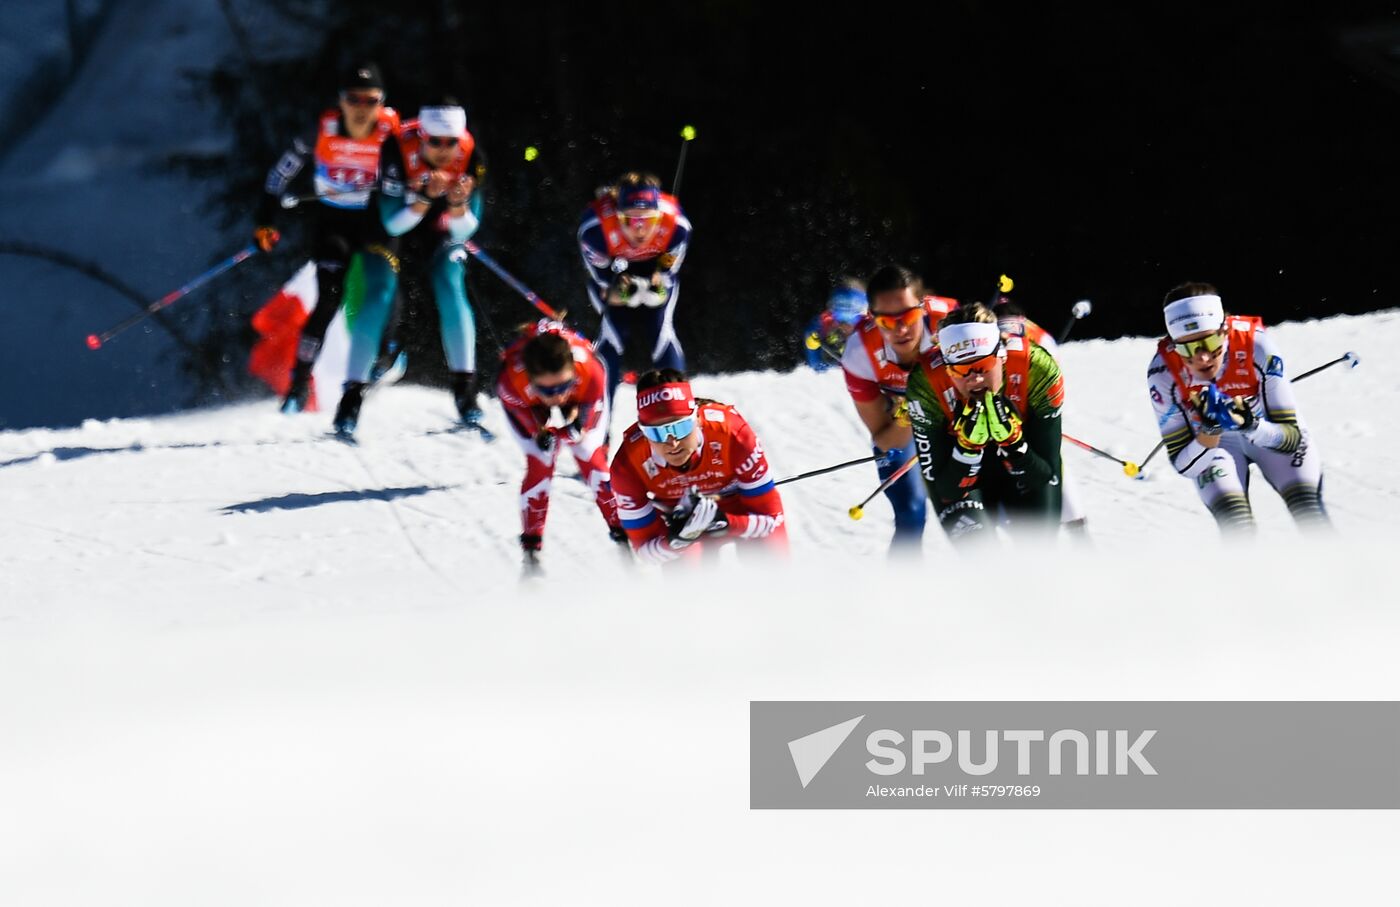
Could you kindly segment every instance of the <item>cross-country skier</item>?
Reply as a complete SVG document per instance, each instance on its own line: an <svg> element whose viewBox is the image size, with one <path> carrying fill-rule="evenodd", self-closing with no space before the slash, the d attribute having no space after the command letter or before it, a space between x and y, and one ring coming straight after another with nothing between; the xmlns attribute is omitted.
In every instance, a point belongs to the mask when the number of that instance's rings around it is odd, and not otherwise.
<svg viewBox="0 0 1400 907"><path fill-rule="evenodd" d="M1059 361L1059 348L1053 336L1041 326L1027 317L1021 308L1008 294L1009 289L999 292L992 308L1004 337L1020 337L1030 340L1047 351ZM1061 495L1062 505L1061 524L1068 532L1076 534L1083 538L1087 537L1087 520L1080 503L1080 494L1076 483L1062 464L1062 476ZM1011 284L1010 279L1002 275L1003 287Z"/></svg>
<svg viewBox="0 0 1400 907"><path fill-rule="evenodd" d="M522 524L521 545L527 570L537 568L548 510L551 485L559 450L567 447L579 467L580 475L593 494L614 542L625 543L627 538L619 524L610 482L605 438L609 414L604 389L606 375L589 342L556 321L541 320L526 328L520 337L504 351L496 390L517 442L526 457L526 473L522 483L520 503Z"/></svg>
<svg viewBox="0 0 1400 907"><path fill-rule="evenodd" d="M597 347L608 372L607 395L610 404L621 377L626 350L642 349L653 366L683 370L686 362L674 328L674 315L680 292L679 274L690 237L691 225L674 197L661 191L659 179L653 175L629 171L586 208L577 235L587 275L589 299L602 318Z"/></svg>
<svg viewBox="0 0 1400 907"><path fill-rule="evenodd" d="M943 319L938 330L938 347L926 354L908 384L909 411L921 470L940 523L954 544L990 537L999 522L1012 532L1053 529L1060 520L1061 429L1059 416L1065 393L1059 367L1047 351L1022 337L1003 337L993 312L979 302L963 306Z"/></svg>
<svg viewBox="0 0 1400 907"><path fill-rule="evenodd" d="M446 98L420 110L418 118L405 123L395 139L384 142L380 158L376 210L387 236L383 245L397 254L364 257L365 298L353 326L345 389L335 416L335 430L341 434L354 433L365 391L391 319L400 269L413 268L427 276L438 309L443 347L449 370L449 384L461 422L478 425L482 414L477 402L475 318L466 295L464 243L477 231L483 205L476 189L486 170L467 126L465 111L454 99Z"/></svg>
<svg viewBox="0 0 1400 907"><path fill-rule="evenodd" d="M323 111L314 130L294 141L268 173L255 217L254 240L263 251L270 251L281 239L275 223L281 200L311 158L311 183L317 196L316 203L305 205L317 275L317 303L301 331L290 387L282 402L283 412L300 412L307 404L313 365L327 330L342 301L345 278L353 255L375 243L380 231L367 212L371 191L377 180L381 143L400 127L398 113L385 105L384 81L377 66L369 62L352 68L342 80L338 108Z"/></svg>
<svg viewBox="0 0 1400 907"><path fill-rule="evenodd" d="M828 298L826 308L807 324L802 335L803 347L807 365L816 371L821 372L840 364L847 340L867 310L867 300L863 283L853 280L845 280Z"/></svg>
<svg viewBox="0 0 1400 907"><path fill-rule="evenodd" d="M906 268L890 264L880 269L867 282L868 316L862 319L846 344L842 361L848 390L858 414L868 431L878 462L878 473L881 483L914 455L913 437L905 407L905 393L910 371L916 368L921 357L935 345L934 327L940 318L958 305L954 299L923 294L922 282ZM916 470L911 469L884 493L894 509L895 528L890 553L919 551L926 517L925 492Z"/></svg>
<svg viewBox="0 0 1400 907"><path fill-rule="evenodd" d="M628 428L612 463L613 488L619 516L638 558L649 563L694 562L704 549L729 541L740 542L744 551L787 552L784 506L772 479L764 449L745 419L730 405L695 397L684 375L670 368L646 372L637 382L638 421Z"/></svg>
<svg viewBox="0 0 1400 907"><path fill-rule="evenodd" d="M1164 313L1168 336L1161 340L1147 373L1149 392L1166 450L1179 474L1192 481L1222 531L1254 531L1255 524L1248 496L1250 463L1283 498L1299 526L1329 526L1321 495L1322 463L1299 416L1291 385L1285 378L1284 359L1257 317L1228 315L1216 288L1207 283L1185 283L1166 295Z"/></svg>
<svg viewBox="0 0 1400 907"><path fill-rule="evenodd" d="M1028 318L1024 310L1007 295L1000 294L996 303L992 308L1003 334L1011 336L1021 336L1027 338L1058 358L1058 345L1053 336L1037 323Z"/></svg>

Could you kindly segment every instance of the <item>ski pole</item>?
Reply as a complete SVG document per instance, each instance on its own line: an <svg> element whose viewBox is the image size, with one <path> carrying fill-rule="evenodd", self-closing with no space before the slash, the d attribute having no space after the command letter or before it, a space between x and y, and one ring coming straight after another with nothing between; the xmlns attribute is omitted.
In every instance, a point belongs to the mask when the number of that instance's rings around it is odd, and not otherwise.
<svg viewBox="0 0 1400 907"><path fill-rule="evenodd" d="M1291 379L1289 383L1295 383L1316 374L1342 362L1349 362L1352 369L1358 367L1361 360L1355 352L1348 351L1339 357L1300 374ZM1145 468L1147 464L1165 445L1165 439L1162 439L1142 461L1139 468Z"/></svg>
<svg viewBox="0 0 1400 907"><path fill-rule="evenodd" d="M89 334L86 339L87 346L92 350L96 350L113 337L169 306L213 279L256 254L259 250L256 245L251 244L234 255L194 278L184 285L148 305L143 311L132 316L112 327L99 333Z"/></svg>
<svg viewBox="0 0 1400 907"><path fill-rule="evenodd" d="M562 321L563 315L548 305L545 301L503 268L489 255L473 242L467 239L463 244L468 252L496 275L548 318Z"/></svg>
<svg viewBox="0 0 1400 907"><path fill-rule="evenodd" d="M1071 310L1071 316L1055 340L1059 344L1064 344L1077 322L1092 312L1092 302L1086 298L1074 303Z"/></svg>
<svg viewBox="0 0 1400 907"><path fill-rule="evenodd" d="M880 455L873 455L852 460L831 466L807 472L779 480L774 483L775 486L793 482L812 477L825 474L842 469L880 459Z"/></svg>
<svg viewBox="0 0 1400 907"><path fill-rule="evenodd" d="M287 209L297 208L304 203L325 198L334 198L370 192L369 187L363 188L335 191L323 193L314 192L302 195L287 194L280 197L279 201L282 208Z"/></svg>
<svg viewBox="0 0 1400 907"><path fill-rule="evenodd" d="M1291 379L1290 383L1295 383L1303 379L1311 376L1342 362L1349 362L1352 369L1360 365L1360 358L1353 352L1348 351L1341 356L1335 359L1300 374Z"/></svg>
<svg viewBox="0 0 1400 907"><path fill-rule="evenodd" d="M687 125L682 128L680 134L683 140L679 157L678 164L670 195L678 198L689 143L696 138L696 130L692 125Z"/></svg>
<svg viewBox="0 0 1400 907"><path fill-rule="evenodd" d="M917 455L911 457L886 479L869 495L857 505L850 508L848 514L854 520L860 520L863 516L863 507L870 502L873 498L882 493L890 487L904 475L917 461Z"/></svg>
<svg viewBox="0 0 1400 907"><path fill-rule="evenodd" d="M1130 477L1136 477L1139 473L1141 468L1138 464L1118 458L1104 451L1065 433L1061 433L1064 439L1085 450L1100 457L1110 460L1121 465L1125 474Z"/></svg>

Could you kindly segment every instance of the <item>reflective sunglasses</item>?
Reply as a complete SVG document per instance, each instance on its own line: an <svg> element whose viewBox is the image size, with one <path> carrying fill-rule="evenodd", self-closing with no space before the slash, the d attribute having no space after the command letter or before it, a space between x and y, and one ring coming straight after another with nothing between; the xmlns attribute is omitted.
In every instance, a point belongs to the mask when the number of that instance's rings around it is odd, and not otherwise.
<svg viewBox="0 0 1400 907"><path fill-rule="evenodd" d="M1184 342L1178 342L1173 344L1175 351L1184 358L1192 358L1199 352L1213 353L1221 349L1226 344L1226 338L1224 334L1218 332L1197 340Z"/></svg>
<svg viewBox="0 0 1400 907"><path fill-rule="evenodd" d="M456 146L458 143L458 137L450 137L432 136L425 136L425 141L428 146L436 148L447 148Z"/></svg>
<svg viewBox="0 0 1400 907"><path fill-rule="evenodd" d="M656 426L644 425L639 426L644 436L650 441L657 443L665 443L670 437L679 440L687 437L695 430L696 418L693 414L672 422Z"/></svg>
<svg viewBox="0 0 1400 907"><path fill-rule="evenodd" d="M376 106L383 103L384 98L384 94L374 93L342 92L340 96L342 101L352 106L363 107Z"/></svg>
<svg viewBox="0 0 1400 907"><path fill-rule="evenodd" d="M999 352L994 352L988 355L962 363L957 364L945 363L946 369L952 374L960 378L968 378L975 372L990 372L993 367L999 360Z"/></svg>
<svg viewBox="0 0 1400 907"><path fill-rule="evenodd" d="M657 211L648 211L646 212L623 212L620 216L623 223L632 231L639 232L648 230L659 223L661 219L661 213Z"/></svg>
<svg viewBox="0 0 1400 907"><path fill-rule="evenodd" d="M561 396L571 390L578 383L578 376L559 383L548 385L540 384L532 381L531 385L537 395L542 398Z"/></svg>
<svg viewBox="0 0 1400 907"><path fill-rule="evenodd" d="M924 316L924 308L916 306L904 310L896 314L882 314L872 313L877 325L884 330L892 331L902 325L911 325Z"/></svg>

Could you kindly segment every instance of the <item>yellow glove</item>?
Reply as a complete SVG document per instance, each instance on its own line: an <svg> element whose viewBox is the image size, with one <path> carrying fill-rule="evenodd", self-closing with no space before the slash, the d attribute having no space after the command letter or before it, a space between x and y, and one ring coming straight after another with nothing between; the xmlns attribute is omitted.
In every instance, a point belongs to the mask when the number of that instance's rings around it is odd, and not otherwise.
<svg viewBox="0 0 1400 907"><path fill-rule="evenodd" d="M891 417L896 424L902 427L913 427L909 413L908 401L904 398L900 398L898 402L894 407L891 413Z"/></svg>

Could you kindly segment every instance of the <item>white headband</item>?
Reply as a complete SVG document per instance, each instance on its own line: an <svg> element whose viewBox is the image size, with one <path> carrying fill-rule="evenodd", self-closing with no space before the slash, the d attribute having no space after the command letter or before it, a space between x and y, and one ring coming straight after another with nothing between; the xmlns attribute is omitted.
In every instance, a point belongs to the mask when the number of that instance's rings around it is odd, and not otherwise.
<svg viewBox="0 0 1400 907"><path fill-rule="evenodd" d="M1222 301L1218 295L1198 295L1177 300L1170 303L1163 309L1168 333L1172 340L1178 340L1182 337L1201 332L1218 330L1224 323L1225 316Z"/></svg>
<svg viewBox="0 0 1400 907"><path fill-rule="evenodd" d="M434 106L420 108L419 115L420 129L427 135L437 137L459 137L466 131L466 120L464 108L456 106Z"/></svg>
<svg viewBox="0 0 1400 907"><path fill-rule="evenodd" d="M986 356L996 352L1001 340L1001 333L998 325L977 322L954 324L938 329L938 342L944 361L950 364L957 364Z"/></svg>

